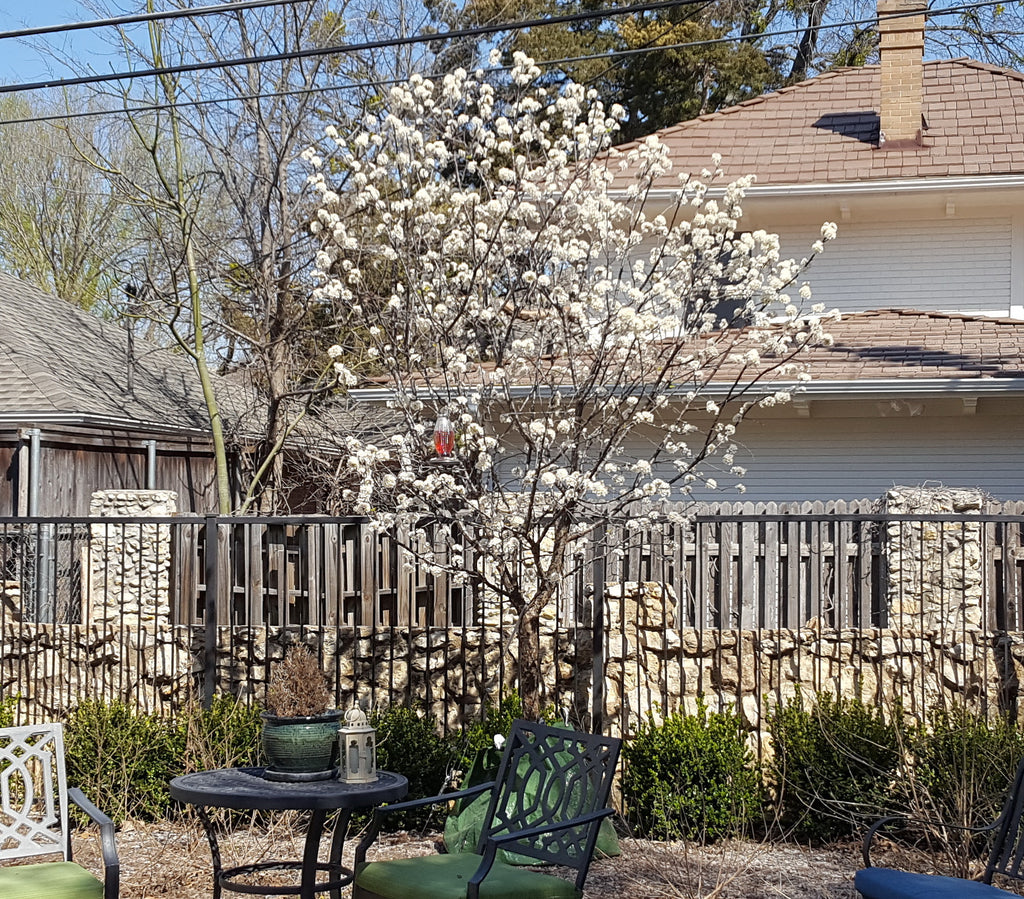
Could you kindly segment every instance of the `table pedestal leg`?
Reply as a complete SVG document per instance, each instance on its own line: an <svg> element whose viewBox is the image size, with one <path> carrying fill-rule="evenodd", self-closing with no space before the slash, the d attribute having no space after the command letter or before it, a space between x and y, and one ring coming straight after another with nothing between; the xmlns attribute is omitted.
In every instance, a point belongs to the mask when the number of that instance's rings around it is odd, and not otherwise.
<svg viewBox="0 0 1024 899"><path fill-rule="evenodd" d="M320 843L327 814L327 810L312 810L307 832L304 849L300 886L300 899L315 899L318 870L317 866Z"/></svg>
<svg viewBox="0 0 1024 899"><path fill-rule="evenodd" d="M331 844L329 859L330 864L339 870L341 866L344 844L347 834L347 829L351 813L350 809L343 809L338 812L334 828ZM341 887L330 892L331 899L341 899Z"/></svg>
<svg viewBox="0 0 1024 899"><path fill-rule="evenodd" d="M306 834L302 861L268 861L226 869L223 868L215 826L205 807L197 805L197 813L203 826L210 847L213 867L213 884L212 899L221 899L222 889L257 895L297 895L302 899L314 899L319 892L329 892L331 899L341 899L341 888L351 881L352 875L341 867L343 850L351 811L346 809L338 812L332 834L328 862L324 864L318 863L319 851L329 810L313 810L311 814ZM243 883L237 879L277 869L294 871L299 868L299 885L274 887ZM319 872L326 872L327 880L318 882Z"/></svg>
<svg viewBox="0 0 1024 899"><path fill-rule="evenodd" d="M214 824L205 807L197 806L197 812L205 832L210 847L213 867L213 882L212 899L221 899L221 888L220 879L222 871L222 862Z"/></svg>

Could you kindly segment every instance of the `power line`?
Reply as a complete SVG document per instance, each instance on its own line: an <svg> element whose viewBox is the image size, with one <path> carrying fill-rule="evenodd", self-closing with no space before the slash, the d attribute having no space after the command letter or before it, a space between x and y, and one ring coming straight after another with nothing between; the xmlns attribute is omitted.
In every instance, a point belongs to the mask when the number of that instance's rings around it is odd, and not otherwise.
<svg viewBox="0 0 1024 899"><path fill-rule="evenodd" d="M331 91L380 88L403 83L409 79L405 77L370 80L334 85L197 100L184 100L167 103L158 103L113 109L95 110L0 120L0 126L50 122L110 115L166 111L170 109L198 107L254 100L325 93ZM631 57L653 52L683 49L802 34L806 28L792 28L742 37L733 36L629 49L612 50L599 53L534 61L540 67L552 67L581 62ZM930 11L927 16L932 17L963 12L983 7L1001 5L1002 0L984 0L976 3ZM878 21L877 16L872 18L820 24L817 29L825 30L872 24ZM486 73L508 72L513 66L503 65L481 68ZM883 17L884 21L921 13L906 13ZM442 79L446 73L423 74L426 79ZM456 31L444 34L428 36L431 40L457 35ZM697 5L693 0L687 2Z"/></svg>
<svg viewBox="0 0 1024 899"><path fill-rule="evenodd" d="M73 22L56 25L31 27L12 31L0 32L0 40L7 38L21 38L99 28L143 23L168 19L189 18L271 6L292 4L295 0L239 0L239 2L230 2L213 5L151 13L140 13L80 22Z"/></svg>
<svg viewBox="0 0 1024 899"><path fill-rule="evenodd" d="M43 89L132 80L136 78L171 75L256 64L381 49L435 41L477 37L508 31L558 24L567 24L631 14L703 4L704 0L658 0L652 3L641 3L589 12L574 13L535 19L476 26L439 33L424 33L363 42L230 59L151 68L138 71L120 72L0 86L0 94Z"/></svg>

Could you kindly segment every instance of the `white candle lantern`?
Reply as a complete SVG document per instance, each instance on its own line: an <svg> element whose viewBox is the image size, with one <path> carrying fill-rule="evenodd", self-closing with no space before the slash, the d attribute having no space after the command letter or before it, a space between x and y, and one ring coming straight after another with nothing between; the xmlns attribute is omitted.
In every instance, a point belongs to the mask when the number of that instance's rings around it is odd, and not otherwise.
<svg viewBox="0 0 1024 899"><path fill-rule="evenodd" d="M346 712L344 723L338 730L339 748L339 759L338 780L349 783L364 783L376 781L376 733L374 728L369 725L365 713L356 706Z"/></svg>

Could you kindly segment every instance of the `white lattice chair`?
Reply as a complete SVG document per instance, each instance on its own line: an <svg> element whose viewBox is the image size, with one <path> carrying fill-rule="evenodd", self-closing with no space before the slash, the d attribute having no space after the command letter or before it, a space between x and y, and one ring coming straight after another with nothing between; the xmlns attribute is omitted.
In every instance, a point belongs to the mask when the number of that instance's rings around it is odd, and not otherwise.
<svg viewBox="0 0 1024 899"><path fill-rule="evenodd" d="M0 729L0 865L0 898L5 899L117 899L119 892L119 864L115 847L113 822L90 802L79 789L66 787L63 733L62 724L53 723ZM84 811L100 828L102 853L105 871L103 881L73 862L68 817L69 800ZM57 854L63 860L14 865L2 864L7 860L29 858Z"/></svg>

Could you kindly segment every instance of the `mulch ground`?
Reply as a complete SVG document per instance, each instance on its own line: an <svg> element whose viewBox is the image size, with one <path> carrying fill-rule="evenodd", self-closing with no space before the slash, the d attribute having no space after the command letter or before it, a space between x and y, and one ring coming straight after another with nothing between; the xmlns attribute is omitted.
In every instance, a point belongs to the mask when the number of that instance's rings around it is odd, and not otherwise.
<svg viewBox="0 0 1024 899"><path fill-rule="evenodd" d="M621 857L594 862L588 877L585 899L792 899L856 899L851 879L860 862L858 845L821 849L738 841L706 848L686 843L659 843L623 838ZM198 821L184 821L176 825L128 824L118 834L122 899L208 899L211 895L211 861L209 847ZM301 819L284 819L271 826L237 825L219 840L225 867L282 858L300 859L302 852ZM398 834L384 837L375 858L434 853L438 836ZM74 842L75 860L95 871L100 870L98 834L91 831L77 832ZM350 860L354 840L350 840L345 853ZM284 883L270 876L261 883Z"/></svg>

